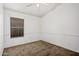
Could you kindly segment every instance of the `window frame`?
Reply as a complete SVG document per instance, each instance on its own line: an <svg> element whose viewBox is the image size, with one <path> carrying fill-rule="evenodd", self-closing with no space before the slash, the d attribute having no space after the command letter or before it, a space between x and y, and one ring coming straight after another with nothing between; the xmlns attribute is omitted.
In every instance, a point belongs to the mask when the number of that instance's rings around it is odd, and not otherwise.
<svg viewBox="0 0 79 59"><path fill-rule="evenodd" d="M11 32L10 32L11 33L10 36L11 38L24 37L24 19L21 19L22 18L10 17L10 30ZM12 19L14 21L14 20L22 20L22 22L23 23L21 27L17 27L17 26L12 26ZM17 31L17 34L16 34L16 31ZM21 30L23 30L21 31ZM18 21L17 22L18 22ZM16 24L16 23L15 24ZM14 31L15 31L15 32ZM13 32L14 32L14 33Z"/></svg>

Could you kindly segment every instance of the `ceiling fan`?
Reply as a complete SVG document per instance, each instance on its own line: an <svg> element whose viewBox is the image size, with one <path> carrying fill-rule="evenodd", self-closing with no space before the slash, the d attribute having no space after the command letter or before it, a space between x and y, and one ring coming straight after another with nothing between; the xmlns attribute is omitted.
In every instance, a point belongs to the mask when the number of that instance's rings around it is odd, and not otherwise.
<svg viewBox="0 0 79 59"><path fill-rule="evenodd" d="M50 5L46 3L32 3L27 5L26 6L26 7L37 6L35 7L40 7L41 4L46 6Z"/></svg>

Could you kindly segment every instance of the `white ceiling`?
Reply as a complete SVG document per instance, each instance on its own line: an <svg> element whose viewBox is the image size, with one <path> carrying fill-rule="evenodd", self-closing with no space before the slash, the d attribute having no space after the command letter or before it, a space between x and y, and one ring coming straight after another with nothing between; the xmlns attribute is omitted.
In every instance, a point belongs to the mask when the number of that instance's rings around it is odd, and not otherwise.
<svg viewBox="0 0 79 59"><path fill-rule="evenodd" d="M42 16L49 12L49 11L53 10L59 5L61 4L59 3L49 3L46 5L43 3L39 3L40 6L38 7L35 5L38 3L7 3L4 5L5 7L6 8L17 11L25 13L32 15L38 16ZM28 7L27 8L28 5L32 5Z"/></svg>

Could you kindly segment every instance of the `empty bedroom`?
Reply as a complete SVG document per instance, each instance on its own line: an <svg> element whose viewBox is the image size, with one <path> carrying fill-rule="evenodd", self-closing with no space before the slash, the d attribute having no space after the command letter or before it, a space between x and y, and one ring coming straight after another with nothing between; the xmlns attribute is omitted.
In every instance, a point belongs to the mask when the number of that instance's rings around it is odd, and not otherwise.
<svg viewBox="0 0 79 59"><path fill-rule="evenodd" d="M0 55L3 56L79 56L79 3L0 3Z"/></svg>

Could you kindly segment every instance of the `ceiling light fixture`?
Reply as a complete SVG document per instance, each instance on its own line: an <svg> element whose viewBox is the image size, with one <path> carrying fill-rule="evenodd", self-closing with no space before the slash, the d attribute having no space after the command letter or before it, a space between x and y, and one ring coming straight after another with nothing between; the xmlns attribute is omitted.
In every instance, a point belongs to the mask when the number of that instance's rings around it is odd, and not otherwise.
<svg viewBox="0 0 79 59"><path fill-rule="evenodd" d="M26 5L26 7L30 7L34 5L37 7L40 7L40 3L36 3L38 4L30 4ZM50 5L46 3L41 3L42 5L46 6Z"/></svg>
<svg viewBox="0 0 79 59"><path fill-rule="evenodd" d="M36 4L37 7L41 6L39 5L41 4Z"/></svg>

